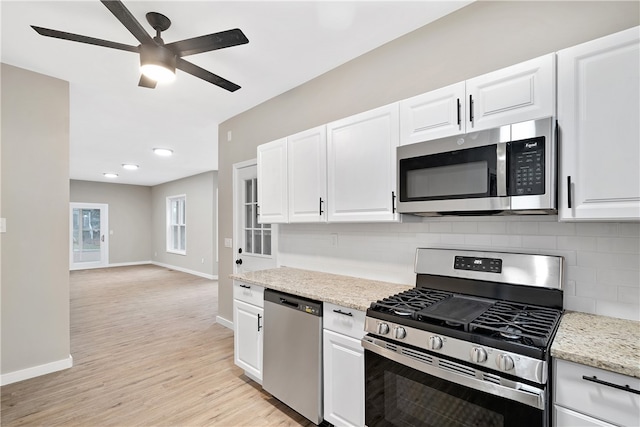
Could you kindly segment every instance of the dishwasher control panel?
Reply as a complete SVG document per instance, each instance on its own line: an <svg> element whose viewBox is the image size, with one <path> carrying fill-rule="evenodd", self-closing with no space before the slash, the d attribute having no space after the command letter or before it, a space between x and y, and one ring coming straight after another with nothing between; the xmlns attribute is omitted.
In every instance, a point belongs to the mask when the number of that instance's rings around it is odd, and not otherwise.
<svg viewBox="0 0 640 427"><path fill-rule="evenodd" d="M301 305L301 309L307 313L311 314L316 315L316 316L321 314L321 311L316 307L308 305L304 304L306 305Z"/></svg>

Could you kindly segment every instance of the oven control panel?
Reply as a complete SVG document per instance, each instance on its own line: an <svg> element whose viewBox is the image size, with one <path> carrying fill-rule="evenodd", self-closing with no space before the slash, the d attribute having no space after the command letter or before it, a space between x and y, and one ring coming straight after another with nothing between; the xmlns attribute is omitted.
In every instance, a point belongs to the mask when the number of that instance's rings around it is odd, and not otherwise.
<svg viewBox="0 0 640 427"><path fill-rule="evenodd" d="M498 258L483 258L475 257L455 256L454 263L454 269L459 270L465 270L485 272L496 273L502 273L502 260Z"/></svg>

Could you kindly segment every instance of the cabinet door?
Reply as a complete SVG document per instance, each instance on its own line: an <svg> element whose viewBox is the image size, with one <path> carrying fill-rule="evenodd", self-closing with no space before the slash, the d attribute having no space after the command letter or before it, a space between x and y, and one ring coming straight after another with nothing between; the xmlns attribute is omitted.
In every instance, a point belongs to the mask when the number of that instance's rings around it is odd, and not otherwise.
<svg viewBox="0 0 640 427"><path fill-rule="evenodd" d="M326 221L326 128L325 125L288 137L288 190L289 222L319 222Z"/></svg>
<svg viewBox="0 0 640 427"><path fill-rule="evenodd" d="M262 379L263 355L263 309L259 307L236 300L234 300L234 360L235 364L245 370L248 375L255 380L261 383Z"/></svg>
<svg viewBox="0 0 640 427"><path fill-rule="evenodd" d="M559 212L560 220L638 220L640 216L640 174L638 166L640 155L640 128L637 121L640 116L640 60L639 27L631 29L570 48L558 52L558 121L560 132L559 142L561 151Z"/></svg>
<svg viewBox="0 0 640 427"><path fill-rule="evenodd" d="M397 221L399 216L395 211L396 150L399 140L399 116L398 103L383 107L327 124L328 176L328 221L333 222L364 222Z"/></svg>
<svg viewBox="0 0 640 427"><path fill-rule="evenodd" d="M284 223L288 222L287 184L287 138L282 139L263 144L257 147L257 184L259 213L258 222L268 224L275 223Z"/></svg>
<svg viewBox="0 0 640 427"><path fill-rule="evenodd" d="M342 335L325 329L323 333L324 395L324 419L337 426L364 426L364 402L365 394L364 385L365 381L364 372L364 351L359 340Z"/></svg>
<svg viewBox="0 0 640 427"><path fill-rule="evenodd" d="M572 411L557 405L554 405L553 427L614 427L614 425L601 421L580 413Z"/></svg>
<svg viewBox="0 0 640 427"><path fill-rule="evenodd" d="M555 110L555 54L550 54L471 79L466 81L467 105L467 118L466 131L470 132L536 119L554 116Z"/></svg>
<svg viewBox="0 0 640 427"><path fill-rule="evenodd" d="M404 145L454 135L465 133L465 118L464 114L466 110L465 81L407 99L400 102L400 144Z"/></svg>

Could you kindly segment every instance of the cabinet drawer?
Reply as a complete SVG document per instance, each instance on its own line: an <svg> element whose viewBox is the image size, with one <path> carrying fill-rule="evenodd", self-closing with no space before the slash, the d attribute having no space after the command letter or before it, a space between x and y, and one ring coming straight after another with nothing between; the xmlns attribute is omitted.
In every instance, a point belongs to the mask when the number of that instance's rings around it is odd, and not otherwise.
<svg viewBox="0 0 640 427"><path fill-rule="evenodd" d="M356 339L361 339L364 335L364 326L365 312L325 302L324 305L324 311L323 328L349 336Z"/></svg>
<svg viewBox="0 0 640 427"><path fill-rule="evenodd" d="M264 288L260 286L246 283L234 280L233 283L233 298L260 307L264 307Z"/></svg>
<svg viewBox="0 0 640 427"><path fill-rule="evenodd" d="M613 425L593 418L577 412L575 412L557 405L554 405L554 421L553 425L557 427L616 427Z"/></svg>
<svg viewBox="0 0 640 427"><path fill-rule="evenodd" d="M640 426L640 395L624 390L620 390L609 385L600 384L589 380L594 378L612 384L623 386L628 385L631 389L640 390L640 379L619 374L562 360L555 360L555 403L562 406L613 424L627 426Z"/></svg>

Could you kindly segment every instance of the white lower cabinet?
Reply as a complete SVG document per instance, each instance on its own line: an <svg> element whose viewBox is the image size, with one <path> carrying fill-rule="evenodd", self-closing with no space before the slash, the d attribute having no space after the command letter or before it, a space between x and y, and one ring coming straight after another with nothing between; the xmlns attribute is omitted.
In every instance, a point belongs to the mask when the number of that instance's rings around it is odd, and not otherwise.
<svg viewBox="0 0 640 427"><path fill-rule="evenodd" d="M640 391L640 379L600 369L562 360L555 360L553 425L559 427L619 426L640 427L640 396L630 390ZM621 389L627 386L632 390Z"/></svg>
<svg viewBox="0 0 640 427"><path fill-rule="evenodd" d="M234 305L233 309L234 329L234 361L236 365L244 369L246 375L258 383L262 384L263 360L263 344L264 306L263 297L264 289L259 286L234 281Z"/></svg>
<svg viewBox="0 0 640 427"><path fill-rule="evenodd" d="M364 358L364 350L361 345L361 339L364 335L364 312L334 305L329 303L324 303L323 357L324 377L324 419L336 426L364 426L365 393Z"/></svg>

